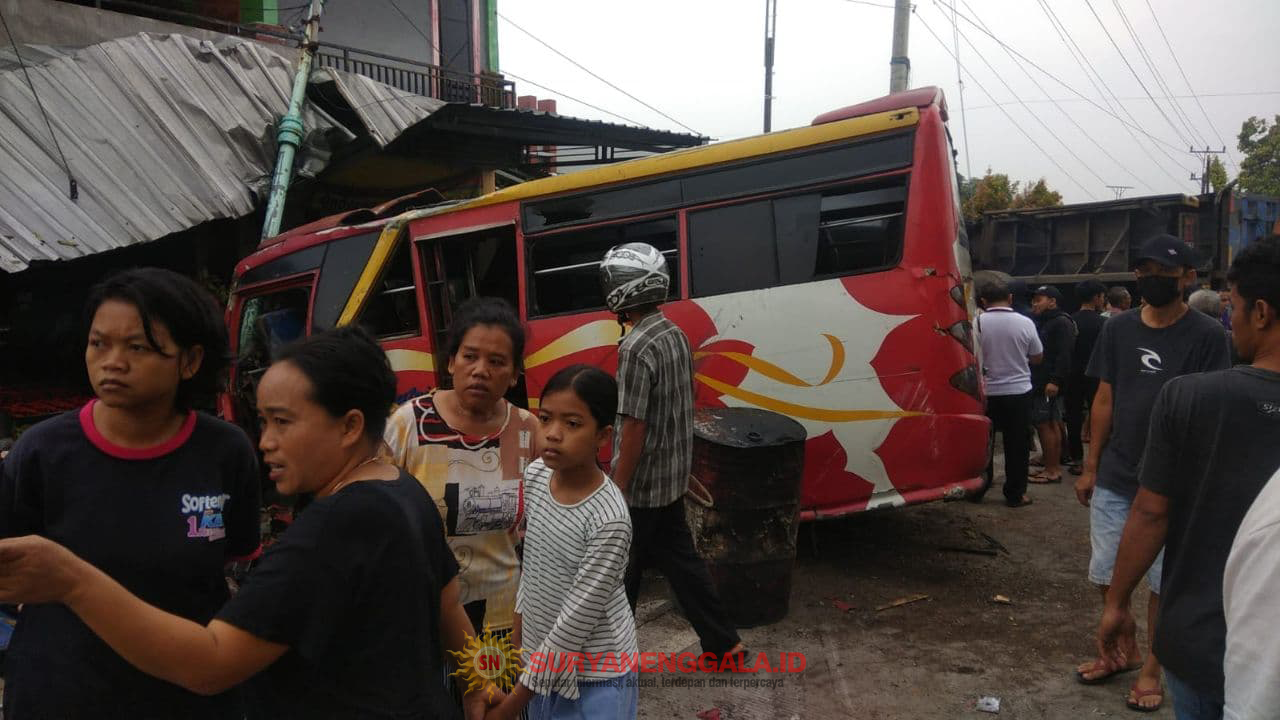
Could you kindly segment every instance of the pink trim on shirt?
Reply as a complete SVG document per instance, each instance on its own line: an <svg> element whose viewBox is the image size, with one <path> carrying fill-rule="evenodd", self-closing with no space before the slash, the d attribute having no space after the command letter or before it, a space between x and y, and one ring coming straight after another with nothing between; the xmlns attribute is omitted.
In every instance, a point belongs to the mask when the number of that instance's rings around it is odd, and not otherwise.
<svg viewBox="0 0 1280 720"><path fill-rule="evenodd" d="M191 410L177 434L162 444L146 448L126 448L115 444L108 440L96 427L93 416L93 409L99 400L95 399L84 405L79 414L80 425L91 443L101 451L115 458L126 460L148 460L162 457L180 448L192 435L196 424L196 413Z"/></svg>

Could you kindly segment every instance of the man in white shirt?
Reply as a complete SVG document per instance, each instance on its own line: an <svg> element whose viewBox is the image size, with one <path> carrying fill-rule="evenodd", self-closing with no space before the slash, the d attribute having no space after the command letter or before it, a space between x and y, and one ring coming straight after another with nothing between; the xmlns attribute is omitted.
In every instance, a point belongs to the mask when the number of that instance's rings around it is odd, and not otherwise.
<svg viewBox="0 0 1280 720"><path fill-rule="evenodd" d="M1032 390L1030 364L1039 363L1043 357L1043 348L1033 321L1012 309L1013 296L1008 284L993 281L979 289L979 302L985 311L978 318L978 335L982 351L987 400L987 416L992 420L993 432L1003 436L1006 481L1003 490L1008 507L1021 507L1032 503L1026 493L1030 444ZM986 491L985 487L972 498L977 502ZM994 477L993 466L988 466L988 482Z"/></svg>

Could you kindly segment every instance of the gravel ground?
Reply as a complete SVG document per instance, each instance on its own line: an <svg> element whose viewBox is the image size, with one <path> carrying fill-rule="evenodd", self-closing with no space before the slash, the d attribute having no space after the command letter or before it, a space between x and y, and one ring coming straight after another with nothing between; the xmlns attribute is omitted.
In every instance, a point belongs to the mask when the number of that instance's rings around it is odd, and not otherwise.
<svg viewBox="0 0 1280 720"><path fill-rule="evenodd" d="M1014 510L1004 507L998 484L981 504L960 501L879 512L801 526L789 615L778 624L741 631L752 653L802 652L806 657L806 670L797 674L735 676L776 681L773 687L724 685L734 675L656 675L657 684L640 689L640 717L716 720L795 718L923 719L991 716L974 708L983 695L1000 698L999 717L1069 719L1137 716L1123 705L1131 674L1100 686L1081 686L1074 680L1074 665L1092 656L1092 640L1100 610L1099 593L1085 580L1089 551L1087 510L1077 503L1070 484L1031 487L1034 505ZM698 652L697 638L671 605L662 579L649 577L638 613L641 651ZM991 548L985 533L1008 549L993 556L945 550L940 547ZM880 611L875 608L920 593L928 599ZM703 680L692 687L661 685L663 678ZM1145 586L1135 598L1135 615L1145 619ZM1146 717L1173 718L1170 698L1163 709ZM1008 598L1009 605L993 601L996 594Z"/></svg>

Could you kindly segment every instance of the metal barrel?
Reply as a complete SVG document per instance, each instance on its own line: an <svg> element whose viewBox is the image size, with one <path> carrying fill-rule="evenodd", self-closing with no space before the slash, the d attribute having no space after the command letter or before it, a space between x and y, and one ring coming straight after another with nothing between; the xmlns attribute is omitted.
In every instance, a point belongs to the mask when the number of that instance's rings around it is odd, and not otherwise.
<svg viewBox="0 0 1280 720"><path fill-rule="evenodd" d="M727 613L737 627L751 627L780 621L788 612L792 573L795 559L801 481L803 473L806 431L797 421L773 412L750 408L709 408L695 411L692 476L685 506L694 545L704 560Z"/></svg>

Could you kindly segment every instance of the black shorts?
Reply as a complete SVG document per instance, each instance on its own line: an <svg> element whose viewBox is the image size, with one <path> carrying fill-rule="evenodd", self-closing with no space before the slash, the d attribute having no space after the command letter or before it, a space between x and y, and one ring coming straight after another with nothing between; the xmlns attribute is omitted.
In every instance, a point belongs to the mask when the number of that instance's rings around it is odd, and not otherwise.
<svg viewBox="0 0 1280 720"><path fill-rule="evenodd" d="M1038 425L1055 421L1061 421L1063 417L1063 400L1061 394L1051 399L1045 396L1043 390L1033 392L1032 399L1031 420L1033 424Z"/></svg>

